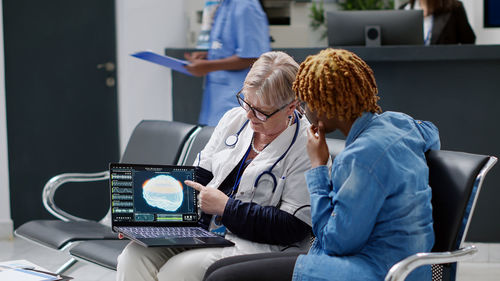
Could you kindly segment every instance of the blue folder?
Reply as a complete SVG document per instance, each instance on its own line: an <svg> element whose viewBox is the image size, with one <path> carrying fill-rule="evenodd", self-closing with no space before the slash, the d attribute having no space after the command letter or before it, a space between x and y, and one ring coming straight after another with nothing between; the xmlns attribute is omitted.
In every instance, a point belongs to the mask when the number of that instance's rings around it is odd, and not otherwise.
<svg viewBox="0 0 500 281"><path fill-rule="evenodd" d="M180 60L169 56L162 55L149 51L136 52L138 53L131 54L131 56L148 61L154 63L167 67L185 74L192 76L192 75L184 66L190 63L184 60Z"/></svg>

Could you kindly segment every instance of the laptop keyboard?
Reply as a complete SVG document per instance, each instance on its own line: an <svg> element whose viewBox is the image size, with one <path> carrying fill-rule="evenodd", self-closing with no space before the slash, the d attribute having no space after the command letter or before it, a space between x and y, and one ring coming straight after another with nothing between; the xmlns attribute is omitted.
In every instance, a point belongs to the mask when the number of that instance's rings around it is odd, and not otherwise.
<svg viewBox="0 0 500 281"><path fill-rule="evenodd" d="M216 235L201 228L197 227L120 227L118 231L128 234L137 238L172 238L195 237L217 237Z"/></svg>

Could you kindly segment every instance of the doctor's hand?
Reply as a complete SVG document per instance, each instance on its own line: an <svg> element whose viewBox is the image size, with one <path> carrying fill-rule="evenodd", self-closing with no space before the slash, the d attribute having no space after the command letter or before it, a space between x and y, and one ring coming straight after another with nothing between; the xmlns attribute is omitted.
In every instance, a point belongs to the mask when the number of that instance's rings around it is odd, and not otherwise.
<svg viewBox="0 0 500 281"><path fill-rule="evenodd" d="M308 130L308 135L307 150L312 167L313 168L323 165L326 165L330 156L329 153L328 147L326 143L325 136L325 131L323 122L319 121L317 126L311 125Z"/></svg>
<svg viewBox="0 0 500 281"><path fill-rule="evenodd" d="M183 182L189 186L199 191L199 199L198 203L202 211L208 214L223 215L225 207L229 197L219 190L215 188L207 187L193 181L187 180Z"/></svg>

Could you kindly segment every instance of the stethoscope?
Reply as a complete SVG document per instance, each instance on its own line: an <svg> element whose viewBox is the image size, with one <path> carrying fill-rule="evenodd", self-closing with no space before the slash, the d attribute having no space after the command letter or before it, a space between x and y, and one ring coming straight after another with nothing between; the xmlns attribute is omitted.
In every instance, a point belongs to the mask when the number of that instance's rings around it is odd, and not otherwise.
<svg viewBox="0 0 500 281"><path fill-rule="evenodd" d="M284 158L295 142L297 138L300 127L300 120L297 112L294 112L295 118L297 124L295 130L294 135L290 144L287 149L275 162L269 169L265 171L258 175L255 181L254 185L254 189L256 189L260 180L264 175L268 175L272 178L273 182L273 186L272 193L274 193L277 186L277 180L275 176L272 171L277 164ZM247 120L237 132L237 133L230 136L226 138L225 143L228 146L235 146L238 141L239 136L242 131L248 124L249 120ZM250 151L251 147L249 147L240 165L237 175L237 180L236 180L232 190L231 195L232 196L234 195L239 185L241 178L240 172L242 168L245 163Z"/></svg>
<svg viewBox="0 0 500 281"><path fill-rule="evenodd" d="M231 135L226 138L225 142L226 146L232 147L235 146L239 139L239 136L242 131L246 126L249 122L249 120L246 120L244 124L242 126L238 131L236 134Z"/></svg>

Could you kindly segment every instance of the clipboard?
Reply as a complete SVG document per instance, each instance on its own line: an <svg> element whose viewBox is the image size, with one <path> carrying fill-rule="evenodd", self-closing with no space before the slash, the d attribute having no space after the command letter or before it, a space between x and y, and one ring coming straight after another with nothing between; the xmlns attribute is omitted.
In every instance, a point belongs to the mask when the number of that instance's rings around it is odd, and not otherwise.
<svg viewBox="0 0 500 281"><path fill-rule="evenodd" d="M162 55L149 51L142 51L135 53L131 54L131 56L151 62L157 64L170 68L173 70L183 73L190 76L193 76L184 66L190 63L184 60L177 59L169 56Z"/></svg>

